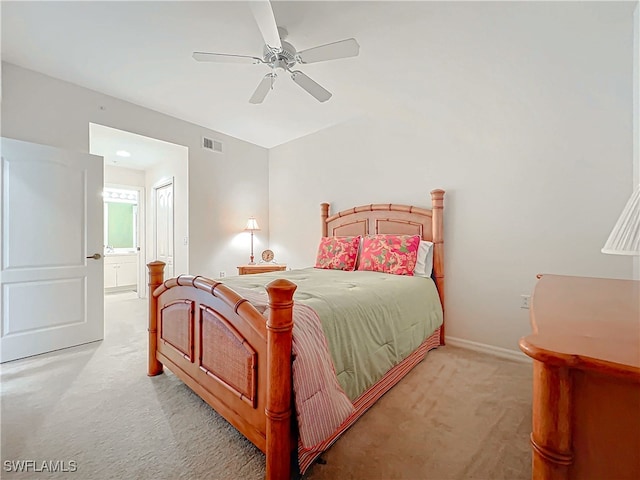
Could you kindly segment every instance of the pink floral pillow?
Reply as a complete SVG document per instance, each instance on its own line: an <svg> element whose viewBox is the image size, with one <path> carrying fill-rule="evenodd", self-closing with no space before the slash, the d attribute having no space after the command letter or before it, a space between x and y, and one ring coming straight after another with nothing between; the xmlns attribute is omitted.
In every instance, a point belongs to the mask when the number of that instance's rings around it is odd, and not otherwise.
<svg viewBox="0 0 640 480"><path fill-rule="evenodd" d="M419 235L371 235L364 238L363 245L358 270L374 271L388 273L398 275L405 275L412 276L417 262L417 254L421 239Z"/></svg>
<svg viewBox="0 0 640 480"><path fill-rule="evenodd" d="M320 242L318 250L315 268L351 271L355 270L355 268L361 236L354 236L352 237L323 237Z"/></svg>

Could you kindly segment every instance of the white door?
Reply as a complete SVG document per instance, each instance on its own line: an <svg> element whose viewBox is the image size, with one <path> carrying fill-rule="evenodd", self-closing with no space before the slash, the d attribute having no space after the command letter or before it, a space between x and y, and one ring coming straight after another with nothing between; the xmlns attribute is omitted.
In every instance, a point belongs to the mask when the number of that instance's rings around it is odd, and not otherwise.
<svg viewBox="0 0 640 480"><path fill-rule="evenodd" d="M1 314L0 363L102 339L104 330L103 267L103 203L101 194L103 182L103 158L10 139L1 138L2 236L0 278L0 308Z"/></svg>
<svg viewBox="0 0 640 480"><path fill-rule="evenodd" d="M164 272L165 279L173 277L174 273L173 262L174 264L174 236L173 197L173 181L154 187L155 195L155 239L154 243L155 247L155 254L154 259L164 262L166 265Z"/></svg>

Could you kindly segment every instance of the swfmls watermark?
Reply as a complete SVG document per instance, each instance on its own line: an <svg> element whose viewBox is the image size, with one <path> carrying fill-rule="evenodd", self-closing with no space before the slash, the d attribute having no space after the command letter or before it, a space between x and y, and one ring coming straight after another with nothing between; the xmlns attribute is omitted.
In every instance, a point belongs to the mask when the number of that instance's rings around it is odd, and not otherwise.
<svg viewBox="0 0 640 480"><path fill-rule="evenodd" d="M3 470L6 472L26 472L41 473L45 472L50 473L72 473L78 470L77 460L38 460L26 459L24 460L5 460L3 463Z"/></svg>

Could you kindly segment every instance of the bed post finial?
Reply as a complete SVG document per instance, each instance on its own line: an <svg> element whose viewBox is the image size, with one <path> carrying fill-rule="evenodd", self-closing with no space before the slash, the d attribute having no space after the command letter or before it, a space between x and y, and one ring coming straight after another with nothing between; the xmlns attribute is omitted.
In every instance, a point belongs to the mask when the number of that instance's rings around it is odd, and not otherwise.
<svg viewBox="0 0 640 480"><path fill-rule="evenodd" d="M157 299L153 294L156 288L163 283L164 271L165 263L160 261L153 261L147 265L149 272L149 290L148 294L149 298L148 352L148 376L160 375L163 371L163 365L157 359L157 321L158 323Z"/></svg>
<svg viewBox="0 0 640 480"><path fill-rule="evenodd" d="M322 231L322 237L327 237L328 235L328 230L327 219L329 215L329 210L330 204L328 203L321 203L321 209Z"/></svg>
<svg viewBox="0 0 640 480"><path fill-rule="evenodd" d="M440 189L435 189L431 191L432 205L432 231L434 247L433 265L434 277L441 303L444 316L445 306L445 292L444 269L444 246L443 223L443 217L444 199L445 191ZM445 345L445 324L443 323L440 332L440 344Z"/></svg>
<svg viewBox="0 0 640 480"><path fill-rule="evenodd" d="M291 461L290 456L293 444L291 419L292 407L292 341L293 319L293 296L297 286L293 283L282 278L271 282L266 286L269 297L270 312L267 321L267 395L265 413L267 418L266 433L266 480L290 479Z"/></svg>

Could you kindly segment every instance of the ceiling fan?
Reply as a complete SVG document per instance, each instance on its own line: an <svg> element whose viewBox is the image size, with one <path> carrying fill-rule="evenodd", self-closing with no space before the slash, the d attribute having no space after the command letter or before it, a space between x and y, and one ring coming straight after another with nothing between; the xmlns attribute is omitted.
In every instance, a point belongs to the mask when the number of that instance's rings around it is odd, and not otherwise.
<svg viewBox="0 0 640 480"><path fill-rule="evenodd" d="M202 52L194 52L193 57L196 61L207 62L264 64L272 69L264 76L248 102L255 104L259 104L263 102L266 96L273 87L277 75L276 71L281 70L290 73L292 80L319 101L324 102L330 99L332 94L301 71L292 69L298 64L306 64L355 56L359 55L359 45L354 38L347 39L311 48L298 52L294 46L284 40L287 36L287 30L277 26L271 5L268 0L249 2L254 17L265 42L262 57L222 53Z"/></svg>

